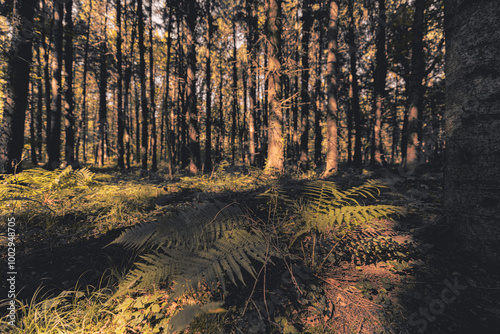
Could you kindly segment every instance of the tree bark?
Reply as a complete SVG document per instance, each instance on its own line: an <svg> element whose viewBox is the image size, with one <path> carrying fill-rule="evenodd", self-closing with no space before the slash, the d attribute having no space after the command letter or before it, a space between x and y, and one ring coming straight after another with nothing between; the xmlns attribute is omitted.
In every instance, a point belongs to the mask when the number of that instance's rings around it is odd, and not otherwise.
<svg viewBox="0 0 500 334"><path fill-rule="evenodd" d="M205 75L206 79L206 108L205 151L205 157L204 168L207 172L212 170L212 102L211 70L211 47L213 31L213 21L211 13L211 1L206 1L206 5L205 9L207 18L206 47L206 71Z"/></svg>
<svg viewBox="0 0 500 334"><path fill-rule="evenodd" d="M117 136L118 168L125 169L125 162L124 158L125 154L124 138L125 128L125 116L123 108L123 81L122 58L122 38L121 15L122 17L121 8L121 0L116 0L116 16L117 34L116 45L117 67L117 101Z"/></svg>
<svg viewBox="0 0 500 334"><path fill-rule="evenodd" d="M327 177L337 172L338 166L338 149L337 116L337 73L336 69L337 55L337 43L338 27L337 23L338 19L338 5L336 1L330 0L329 4L328 27L327 39L328 41L327 72L326 76L327 84L327 96L328 100L327 113L327 143L326 168L323 177Z"/></svg>
<svg viewBox="0 0 500 334"><path fill-rule="evenodd" d="M157 151L156 111L155 97L154 66L153 41L153 23L152 18L153 12L152 8L153 8L152 0L150 2L149 22L150 20L149 33L149 73L150 95L151 117L151 121L152 127L151 131L152 147L152 162L151 169L154 173L158 170Z"/></svg>
<svg viewBox="0 0 500 334"><path fill-rule="evenodd" d="M360 108L359 101L359 93L357 69L357 48L355 32L355 25L353 3L354 0L349 0L348 5L349 16L350 20L348 37L349 41L350 65L351 85L350 89L352 92L351 105L351 109L354 121L355 138L354 143L354 154L353 163L356 168L360 168L362 165L362 151L361 147L362 143L362 129Z"/></svg>
<svg viewBox="0 0 500 334"><path fill-rule="evenodd" d="M188 0L187 5L187 34L186 38L187 50L187 79L186 83L187 89L187 111L186 115L188 123L189 146L189 170L191 174L196 174L199 172L201 165L198 120L198 116L196 94L196 61L195 34L197 15L196 0Z"/></svg>
<svg viewBox="0 0 500 334"><path fill-rule="evenodd" d="M73 50L73 21L72 16L73 0L69 0L65 5L66 9L65 18L66 23L65 36L64 56L65 76L65 87L64 91L65 97L65 106L64 110L65 124L65 163L75 168L78 164L75 155L75 120L74 111L75 107L73 85L73 65L74 61Z"/></svg>
<svg viewBox="0 0 500 334"><path fill-rule="evenodd" d="M257 99L256 86L256 73L257 53L256 45L257 41L258 19L256 15L255 0L247 0L247 11L248 19L247 23L248 27L247 38L247 48L250 55L248 70L249 109L249 151L250 165L255 167L256 143L256 106Z"/></svg>
<svg viewBox="0 0 500 334"><path fill-rule="evenodd" d="M137 5L138 29L139 55L139 71L140 89L141 111L141 121L142 125L141 140L141 169L145 172L148 168L149 124L149 114L148 103L146 93L146 72L144 35L144 23L143 2L142 0L138 0Z"/></svg>
<svg viewBox="0 0 500 334"><path fill-rule="evenodd" d="M308 147L309 143L309 112L311 105L309 90L310 67L309 64L309 52L310 30L313 22L311 5L310 0L303 0L302 31L302 38L301 42L302 46L302 54L301 61L302 65L301 86L301 102L300 129L301 133L300 138L300 165L303 170L307 170L309 167L309 151Z"/></svg>
<svg viewBox="0 0 500 334"><path fill-rule="evenodd" d="M419 162L419 153L420 145L418 135L419 124L418 123L419 113L422 113L423 103L423 89L422 82L425 72L425 65L423 49L424 18L425 0L416 0L415 5L412 46L411 71L409 100L407 146L406 156L403 157L404 161L403 167L406 172L411 173L415 170Z"/></svg>
<svg viewBox="0 0 500 334"><path fill-rule="evenodd" d="M474 253L494 266L498 267L500 256L500 159L500 96L498 92L500 85L500 34L500 9L496 0L471 1L467 0L446 0L445 6L446 66L446 106L445 117L446 157L444 185L444 204L450 224L455 228L457 243L461 248Z"/></svg>
<svg viewBox="0 0 500 334"><path fill-rule="evenodd" d="M386 13L385 0L379 0L379 18L376 33L376 60L374 80L374 114L375 118L371 157L371 165L382 165L383 153L381 137L382 121L382 117L386 94L385 88L386 84L387 68L386 49L385 45L386 39L386 33L385 29L386 25Z"/></svg>
<svg viewBox="0 0 500 334"><path fill-rule="evenodd" d="M281 0L268 0L266 29L268 42L267 44L268 64L268 91L269 113L268 148L267 163L265 169L265 173L282 173L284 170L284 139L282 134L283 118L281 104L281 32Z"/></svg>

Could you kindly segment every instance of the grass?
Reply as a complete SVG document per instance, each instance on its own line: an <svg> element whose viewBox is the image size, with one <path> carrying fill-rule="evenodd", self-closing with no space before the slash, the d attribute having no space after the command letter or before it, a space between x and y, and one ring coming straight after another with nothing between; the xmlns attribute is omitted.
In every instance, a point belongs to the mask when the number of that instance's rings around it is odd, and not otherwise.
<svg viewBox="0 0 500 334"><path fill-rule="evenodd" d="M87 174L88 182L55 182L65 171L39 173L29 179L20 174L16 180L6 179L0 187L0 194L4 200L10 197L22 197L14 201L0 201L0 210L14 212L18 223L18 235L29 235L18 243L27 256L44 242L54 246L73 243L152 219L182 206L211 197L233 200L235 195L240 194L240 201L259 205L260 219L266 226L269 240L286 252L291 262L260 270L257 281L230 291L222 312L214 313L203 313L195 318L184 332L195 333L239 333L260 332L291 333L308 331L312 333L377 332L386 331L388 321L381 309L388 300L397 305L395 294L387 293L387 298L381 298L383 288L365 283L368 274L360 278L358 273L381 263L374 275L391 277L395 281L399 274L394 268L398 264L399 273L406 270L411 259L405 257L404 265L386 244L370 244L366 240L378 240L358 229L349 231L349 238L344 238L345 231L316 230L311 227L297 237L298 232L304 230L304 213L310 214L303 199L297 197L295 186L289 198L285 189L280 196L275 190L291 182L301 182L312 175L297 175L288 180L269 178L259 171L220 164L210 174L192 177L179 174L170 179L162 172L144 175L139 172L122 173L110 170L93 170L94 174ZM17 301L18 318L17 327L8 326L5 315L0 321L0 333L165 333L168 322L186 306L207 304L216 297L206 289L171 303L167 302L170 291L167 286L160 284L110 300L115 288L111 285L95 288L74 289L49 297L36 294L28 304ZM385 255L375 256L375 264L363 263L361 255L373 253L368 247L381 248ZM293 265L311 272L298 277L293 270L290 280L279 280ZM266 317L271 303L274 299L274 315ZM353 281L342 282L341 275L353 277ZM265 197L258 197L266 190L271 190ZM384 220L379 219L377 227L383 226ZM285 211L280 202L289 203ZM5 187L20 192L2 191ZM249 318L257 322L249 327ZM114 274L121 277L121 272L117 269ZM379 297L374 298L373 289Z"/></svg>

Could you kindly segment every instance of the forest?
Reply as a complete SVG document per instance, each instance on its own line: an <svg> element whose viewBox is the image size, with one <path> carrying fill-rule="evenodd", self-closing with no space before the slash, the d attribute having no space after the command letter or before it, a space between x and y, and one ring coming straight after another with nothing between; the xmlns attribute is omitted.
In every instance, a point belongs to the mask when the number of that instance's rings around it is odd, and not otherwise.
<svg viewBox="0 0 500 334"><path fill-rule="evenodd" d="M500 10L494 0L20 0L0 2L0 288L0 332L11 333L492 333L500 331L500 131Z"/></svg>

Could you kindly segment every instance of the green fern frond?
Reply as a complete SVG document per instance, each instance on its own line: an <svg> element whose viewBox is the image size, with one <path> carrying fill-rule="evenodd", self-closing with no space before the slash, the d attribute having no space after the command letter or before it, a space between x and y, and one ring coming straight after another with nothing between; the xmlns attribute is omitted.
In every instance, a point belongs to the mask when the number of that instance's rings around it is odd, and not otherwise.
<svg viewBox="0 0 500 334"><path fill-rule="evenodd" d="M223 232L230 229L234 226L242 226L246 224L245 213L242 208L236 205L228 205L224 206L223 203L216 202L209 204L201 204L197 205L193 208L188 208L153 221L139 224L125 231L116 239L111 244L115 243L120 244L129 249L139 250L148 248L171 247L186 247L191 250L200 249L208 249L215 240L221 236Z"/></svg>

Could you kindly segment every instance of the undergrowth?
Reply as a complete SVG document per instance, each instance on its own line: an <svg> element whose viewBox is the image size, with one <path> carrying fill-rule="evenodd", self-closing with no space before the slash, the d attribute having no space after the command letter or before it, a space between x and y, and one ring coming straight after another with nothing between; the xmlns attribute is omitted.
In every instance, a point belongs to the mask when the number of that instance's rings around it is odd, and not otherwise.
<svg viewBox="0 0 500 334"><path fill-rule="evenodd" d="M289 193L280 186L280 180L269 179L259 171L233 169L226 165L219 165L208 175L193 177L177 175L170 181L158 174L153 182L142 176L111 174L95 174L87 169L74 171L70 168L53 172L33 170L6 177L0 186L3 209L14 210L26 229L38 226L46 230L84 230L86 235L99 234L118 227L131 226L113 242L135 252L141 258L117 285L91 291L65 291L55 298L35 299L28 305L19 304L17 328L7 326L5 316L0 322L2 332L21 333L148 333L182 332L186 327L206 333L237 332L242 328L280 333L296 333L304 331L329 333L328 321L333 317L333 309L327 302L321 283L312 284L314 275L318 275L326 266L337 266L344 260L358 265L408 259L408 247L379 232L390 218L405 213L400 207L380 203L377 198L385 185L373 180L344 191L331 181L306 182L297 195ZM260 210L233 202L225 203L205 195L240 191L254 191L252 202L260 203ZM186 201L158 206L156 198L184 193ZM280 280L272 284L272 277L290 277L285 286ZM256 314L256 323L251 324L245 314ZM298 275L293 268L310 274ZM197 193L205 194L203 200Z"/></svg>

